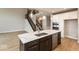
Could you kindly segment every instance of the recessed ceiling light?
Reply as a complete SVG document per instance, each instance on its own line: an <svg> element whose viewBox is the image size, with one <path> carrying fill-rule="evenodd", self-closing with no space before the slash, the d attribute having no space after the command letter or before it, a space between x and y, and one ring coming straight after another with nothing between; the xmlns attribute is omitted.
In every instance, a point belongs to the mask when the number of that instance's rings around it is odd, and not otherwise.
<svg viewBox="0 0 79 59"><path fill-rule="evenodd" d="M62 9L66 9L68 8L64 8Z"/></svg>

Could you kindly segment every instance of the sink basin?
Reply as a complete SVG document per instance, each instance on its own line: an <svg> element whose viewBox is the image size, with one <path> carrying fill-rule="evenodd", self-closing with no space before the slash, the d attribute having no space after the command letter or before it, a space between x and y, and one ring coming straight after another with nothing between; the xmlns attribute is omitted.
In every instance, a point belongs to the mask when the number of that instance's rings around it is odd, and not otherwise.
<svg viewBox="0 0 79 59"><path fill-rule="evenodd" d="M40 36L47 35L47 33L37 33L39 34L35 34L35 36Z"/></svg>

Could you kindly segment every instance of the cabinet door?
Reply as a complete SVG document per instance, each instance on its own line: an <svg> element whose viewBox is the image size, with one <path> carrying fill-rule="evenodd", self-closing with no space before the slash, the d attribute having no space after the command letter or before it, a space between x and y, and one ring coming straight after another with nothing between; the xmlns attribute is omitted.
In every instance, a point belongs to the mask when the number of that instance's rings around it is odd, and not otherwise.
<svg viewBox="0 0 79 59"><path fill-rule="evenodd" d="M58 33L54 34L52 36L52 49L56 48L58 44Z"/></svg>
<svg viewBox="0 0 79 59"><path fill-rule="evenodd" d="M46 38L48 37L44 38L41 40L45 39L45 40L40 42L40 51L48 51L52 50L52 37L48 38Z"/></svg>
<svg viewBox="0 0 79 59"><path fill-rule="evenodd" d="M59 32L58 35L58 45L61 44L61 32Z"/></svg>
<svg viewBox="0 0 79 59"><path fill-rule="evenodd" d="M27 51L39 51L39 45L34 45L34 46L27 48Z"/></svg>
<svg viewBox="0 0 79 59"><path fill-rule="evenodd" d="M36 40L29 42L25 44L24 45L24 51L38 51L39 49L39 40Z"/></svg>

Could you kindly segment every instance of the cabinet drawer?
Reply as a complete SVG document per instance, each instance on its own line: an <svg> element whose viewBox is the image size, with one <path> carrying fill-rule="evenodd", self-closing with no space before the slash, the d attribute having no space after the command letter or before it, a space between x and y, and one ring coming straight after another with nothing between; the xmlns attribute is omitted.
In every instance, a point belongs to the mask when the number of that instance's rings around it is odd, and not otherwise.
<svg viewBox="0 0 79 59"><path fill-rule="evenodd" d="M39 40L35 40L30 42L29 42L25 44L26 49L27 48L39 43Z"/></svg>
<svg viewBox="0 0 79 59"><path fill-rule="evenodd" d="M28 51L39 51L39 45L35 45L26 49Z"/></svg>

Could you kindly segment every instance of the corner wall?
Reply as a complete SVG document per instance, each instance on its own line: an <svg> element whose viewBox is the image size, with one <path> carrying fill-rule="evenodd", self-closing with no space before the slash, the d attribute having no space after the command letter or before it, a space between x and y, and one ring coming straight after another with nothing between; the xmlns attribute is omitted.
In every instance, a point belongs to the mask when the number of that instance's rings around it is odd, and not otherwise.
<svg viewBox="0 0 79 59"><path fill-rule="evenodd" d="M78 14L77 12L78 20L78 44L79 42L79 7L78 10Z"/></svg>
<svg viewBox="0 0 79 59"><path fill-rule="evenodd" d="M72 19L70 20L65 20L64 23L64 33L65 37L70 37L68 38L76 39L77 41L78 37L78 19Z"/></svg>

